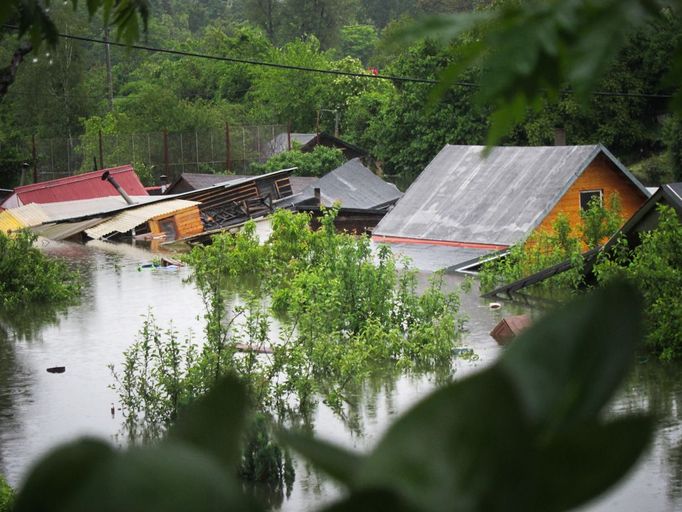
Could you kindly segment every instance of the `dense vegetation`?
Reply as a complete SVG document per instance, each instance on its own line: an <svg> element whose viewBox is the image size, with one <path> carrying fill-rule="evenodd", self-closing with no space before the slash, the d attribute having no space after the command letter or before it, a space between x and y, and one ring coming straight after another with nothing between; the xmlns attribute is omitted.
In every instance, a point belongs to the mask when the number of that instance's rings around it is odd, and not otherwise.
<svg viewBox="0 0 682 512"><path fill-rule="evenodd" d="M454 349L461 332L458 292L444 293L441 274L435 274L426 290L417 294L416 272L401 265L386 246L380 249L375 262L368 238L334 232L335 209L325 210L320 231L311 231L309 215L280 210L272 216L273 233L265 243L259 243L252 221L237 235L225 234L214 237L212 245L195 248L187 258L194 271L193 279L203 297L206 309L203 343L199 349L190 336L181 339L171 328L164 332L149 316L138 340L126 353L123 368L116 372L116 388L125 411L128 434L133 438L154 439L163 435L186 406L208 392L226 373L237 375L246 386L252 406L263 417L275 417L279 422L302 421L309 424L316 402L320 399L341 415L350 400L348 393L368 376L389 368L432 370L439 367L449 376ZM241 468L243 476L279 481L286 476L286 463L272 464L274 476L250 463ZM261 420L254 424L260 430L261 441L269 444L266 424ZM272 323L276 317L280 332L274 333ZM238 289L240 299L235 306L232 302ZM264 349L271 353L258 355Z"/></svg>
<svg viewBox="0 0 682 512"><path fill-rule="evenodd" d="M446 89L437 108L426 108L431 90L428 84L331 75L111 48L113 101L109 102L104 46L63 40L49 55L40 50L19 67L16 79L0 107L0 137L1 185L18 179L19 164L14 144L33 135L42 139L58 137L66 141L82 135L82 146L96 149L100 128L106 136L166 130L177 132L222 128L225 121L238 125L291 123L293 131L314 133L320 108L320 128L333 132L334 110L340 116L341 136L370 151L387 176L398 176L407 185L445 143L478 144L486 142L491 104L476 102L478 88L471 85L482 76L477 66L469 68L456 84ZM381 74L425 78L438 78L448 65L470 63L469 50L479 42L477 33L464 33L444 47L421 37L399 45L390 44L393 36L401 31L410 15L485 9L489 2L398 0L383 3L372 0L321 1L317 2L254 0L192 2L150 1L151 11L147 41L149 45L185 51L298 66L366 73L367 67L377 67ZM665 99L640 95L669 92L660 79L670 70L673 52L680 33L676 14L654 20L629 37L611 67L594 88L610 94L585 102L565 94L545 99L502 140L510 144L552 144L555 126L564 128L569 143L603 143L627 163L646 161L636 168L650 181L672 178L667 162L678 160L679 121L665 116ZM62 32L102 36L102 20L58 3L52 6L50 15ZM0 47L0 62L8 61L18 42L7 33ZM91 166L91 155L82 165ZM123 158L129 148L116 154Z"/></svg>
<svg viewBox="0 0 682 512"><path fill-rule="evenodd" d="M568 270L532 286L533 292L548 293L556 299L566 292L572 293L590 286L603 286L615 278L626 278L635 284L644 297L645 336L644 341L646 348L662 360L682 359L682 308L678 307L682 286L682 225L674 209L664 206L660 208L660 222L653 231L640 233L641 241L634 249L629 248L624 238L617 240L608 252L602 252L592 270L597 279L596 283L585 283L583 251L587 248L595 248L606 241L606 236L614 234L622 222L617 202L609 207L601 207L596 200L582 215L582 223L572 227L565 217L559 216L550 232L536 232L523 243L512 247L505 257L486 262L479 275L482 289L489 291L500 285L512 282L561 262L570 262L571 266Z"/></svg>
<svg viewBox="0 0 682 512"><path fill-rule="evenodd" d="M20 231L8 236L0 231L0 306L7 310L19 309L36 304L67 302L74 299L79 294L80 288L78 274L72 271L61 261L47 257L34 244L36 237L24 231Z"/></svg>

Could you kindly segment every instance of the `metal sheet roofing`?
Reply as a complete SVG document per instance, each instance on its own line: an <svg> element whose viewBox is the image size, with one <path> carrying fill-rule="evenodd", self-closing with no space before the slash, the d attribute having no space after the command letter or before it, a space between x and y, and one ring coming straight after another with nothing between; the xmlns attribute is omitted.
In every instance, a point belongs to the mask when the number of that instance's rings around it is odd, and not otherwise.
<svg viewBox="0 0 682 512"><path fill-rule="evenodd" d="M169 197L157 196L133 196L132 200L136 202L136 205L128 205L122 197L118 196L105 197L61 202L48 203L40 205L41 209L47 214L48 221L53 222L74 219L96 215L111 214L118 211L136 207L142 204L167 200Z"/></svg>
<svg viewBox="0 0 682 512"><path fill-rule="evenodd" d="M274 138L268 142L264 153L269 157L282 152L289 150L289 134L284 132L279 134ZM316 136L315 132L311 134L307 133L290 133L291 146L292 150L296 146L303 146L312 140Z"/></svg>
<svg viewBox="0 0 682 512"><path fill-rule="evenodd" d="M102 222L103 218L95 218L93 219L88 219L83 221L45 224L40 226L32 227L31 231L40 236L53 240L65 240L94 226Z"/></svg>
<svg viewBox="0 0 682 512"><path fill-rule="evenodd" d="M390 204L398 200L403 194L395 185L386 182L373 173L356 158L347 162L340 167L330 172L306 188L296 200L294 204L301 204L314 198L314 189L319 187L323 206L330 206L338 200L343 208L356 209L371 209Z"/></svg>
<svg viewBox="0 0 682 512"><path fill-rule="evenodd" d="M425 271L435 271L445 269L459 265L474 258L482 257L491 252L491 250L456 247L428 244L396 243L387 244L395 255L408 257L415 268Z"/></svg>
<svg viewBox="0 0 682 512"><path fill-rule="evenodd" d="M13 230L40 225L50 220L50 218L40 205L32 204L15 208L4 211L1 215L6 219L4 222L8 222L8 229ZM9 227L12 223L16 227ZM13 222L10 218L15 220ZM6 232L8 230L2 229Z"/></svg>
<svg viewBox="0 0 682 512"><path fill-rule="evenodd" d="M27 227L23 224L8 211L2 211L0 214L0 232L4 233L8 233L14 231Z"/></svg>
<svg viewBox="0 0 682 512"><path fill-rule="evenodd" d="M18 200L18 204L40 203L38 204L114 196L119 196L116 190L109 182L100 180L105 169L81 174L33 184L17 187L14 192L3 204L15 204ZM107 169L125 191L132 196L143 196L148 195L140 180L130 165Z"/></svg>
<svg viewBox="0 0 682 512"><path fill-rule="evenodd" d="M202 173L182 173L179 178L174 181L168 188L166 193L172 193L177 186L182 182L185 182L188 187L194 190L206 188L238 179L248 177L244 175L208 174Z"/></svg>
<svg viewBox="0 0 682 512"><path fill-rule="evenodd" d="M648 198L648 192L607 149L600 145L577 146L523 147L496 147L484 158L484 146L460 146L446 145L409 188L404 196L376 227L373 234L383 236L490 244L511 245L525 238L543 219L597 155L604 154Z"/></svg>
<svg viewBox="0 0 682 512"><path fill-rule="evenodd" d="M200 202L177 199L172 199L129 209L117 215L111 219L85 231L88 236L95 239L101 238L115 232L124 233L146 222L155 217L163 215L171 214L177 211L200 204Z"/></svg>

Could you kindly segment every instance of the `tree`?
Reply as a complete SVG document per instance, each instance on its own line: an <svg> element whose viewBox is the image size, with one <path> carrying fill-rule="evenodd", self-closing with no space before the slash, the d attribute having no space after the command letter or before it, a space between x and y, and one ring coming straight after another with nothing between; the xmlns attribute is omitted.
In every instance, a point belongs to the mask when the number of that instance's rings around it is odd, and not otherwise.
<svg viewBox="0 0 682 512"><path fill-rule="evenodd" d="M440 88L441 92L471 66L484 70L478 77L475 99L478 105L492 105L491 126L488 135L488 144L496 144L531 112L540 112L545 106L545 100L555 101L565 90L570 90L583 104L608 73L609 68L627 43L631 35L653 20L666 20L679 27L678 11L682 4L679 0L672 2L670 8L650 0L560 1L533 1L525 2L499 0L492 9L427 19L405 32L407 38L428 36L449 42L467 34L469 39L459 47L465 59L448 67ZM682 92L675 86L682 76L682 43L677 39L673 51L673 63L667 75L667 91L675 95L672 106L675 111L682 111Z"/></svg>
<svg viewBox="0 0 682 512"><path fill-rule="evenodd" d="M484 140L486 127L485 110L471 106L471 89L455 86L447 90L437 108L423 108L429 101L430 89L419 83L399 83L387 94L369 93L352 100L350 109L352 113L346 127L350 139L369 150L383 165L384 173L400 176L402 185L407 185L422 171L425 166L446 143L457 144L471 144L480 143ZM453 60L448 51L440 49L431 42L425 41L414 45L402 54L385 72L392 75L434 78Z"/></svg>
<svg viewBox="0 0 682 512"><path fill-rule="evenodd" d="M348 25L341 28L340 45L340 50L343 56L351 56L359 59L364 65L368 64L369 59L374 50L375 45L378 39L376 28L372 25L362 25L356 24L354 25Z"/></svg>
<svg viewBox="0 0 682 512"><path fill-rule="evenodd" d="M0 70L0 100L4 97L10 84L14 81L18 67L28 53L34 48L39 48L44 42L53 48L57 44L59 32L50 12L50 0L42 2L35 0L5 0L0 5L0 39L6 35L8 30L7 25L16 25L18 38L28 34L31 43L23 42L13 54L10 65ZM90 18L101 10L103 17L104 26L112 25L116 30L116 37L128 42L138 39L142 30L146 31L149 9L147 0L87 0L87 7ZM77 8L78 0L71 0L73 8Z"/></svg>

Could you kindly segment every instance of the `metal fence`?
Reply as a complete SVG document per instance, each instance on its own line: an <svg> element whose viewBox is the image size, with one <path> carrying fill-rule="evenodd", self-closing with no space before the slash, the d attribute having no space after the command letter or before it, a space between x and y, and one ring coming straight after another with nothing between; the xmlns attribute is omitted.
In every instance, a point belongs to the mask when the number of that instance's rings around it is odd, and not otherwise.
<svg viewBox="0 0 682 512"><path fill-rule="evenodd" d="M171 181L183 172L204 173L230 172L240 174L247 174L252 163L265 161L273 154L276 136L287 133L287 125L244 126L227 124L223 127L178 133L166 131L120 135L95 134L91 136L43 139L35 137L20 141L12 151L15 156L15 162L23 163L22 182L43 181L101 168L132 164L152 173L157 178L164 173Z"/></svg>

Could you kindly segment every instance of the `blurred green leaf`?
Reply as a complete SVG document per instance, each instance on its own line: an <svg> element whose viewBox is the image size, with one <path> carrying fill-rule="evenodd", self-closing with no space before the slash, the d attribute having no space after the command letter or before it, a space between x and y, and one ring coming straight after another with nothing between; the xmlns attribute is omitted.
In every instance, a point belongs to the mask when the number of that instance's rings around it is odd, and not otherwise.
<svg viewBox="0 0 682 512"><path fill-rule="evenodd" d="M575 301L571 305L543 318L516 340L500 361L500 367L510 376L529 418L546 429L568 429L577 423L595 419L615 391L629 370L636 344L641 340L641 299L633 287L622 282L596 291Z"/></svg>
<svg viewBox="0 0 682 512"><path fill-rule="evenodd" d="M536 492L534 510L559 511L571 509L602 493L628 473L643 452L650 440L653 425L650 418L636 416L617 419L605 425L589 423L573 430L569 433L557 435L548 446L541 448L535 469Z"/></svg>
<svg viewBox="0 0 682 512"><path fill-rule="evenodd" d="M356 480L358 486L390 489L406 498L421 510L506 510L513 500L522 511L524 502L518 480L524 472L525 458L531 434L522 416L518 413L520 406L509 382L503 374L495 369L490 369L435 392L395 422L359 471Z"/></svg>
<svg viewBox="0 0 682 512"><path fill-rule="evenodd" d="M351 485L363 460L363 456L318 439L312 438L309 435L295 432L280 431L278 437L285 443L315 464L317 468L321 469L334 478L347 485Z"/></svg>
<svg viewBox="0 0 682 512"><path fill-rule="evenodd" d="M341 512L345 511L364 512L414 512L418 509L412 507L404 500L395 494L384 490L362 490L354 493L348 497L342 500L324 508L322 512Z"/></svg>
<svg viewBox="0 0 682 512"><path fill-rule="evenodd" d="M307 447L305 438L291 437L293 447L344 482L348 482L354 495L334 505L333 510L369 509L377 503L382 490L395 497L395 503L426 511L490 511L515 509L527 511L557 511L577 506L605 491L629 470L647 445L652 429L650 418L625 416L605 424L598 420L606 404L625 377L640 330L640 301L630 286L620 283L579 299L541 320L513 344L495 365L468 378L439 389L396 421L372 453L363 459L348 458L340 449L316 442Z"/></svg>
<svg viewBox="0 0 682 512"><path fill-rule="evenodd" d="M181 414L176 424L169 434L169 440L181 440L199 449L216 457L224 464L228 466L234 466L238 463L240 455L240 443L247 416L247 395L244 387L235 377L229 376L223 378L212 388L210 392L195 403L186 408Z"/></svg>
<svg viewBox="0 0 682 512"><path fill-rule="evenodd" d="M246 510L260 510L247 500L240 487L210 455L182 445L168 443L156 448L132 449L120 455L102 467L89 479L67 509L71 511L136 512L205 511Z"/></svg>
<svg viewBox="0 0 682 512"><path fill-rule="evenodd" d="M115 454L109 445L100 441L92 439L83 439L55 449L39 462L31 471L17 496L14 508L15 512L30 511L31 512L69 510L68 505L97 470L114 458Z"/></svg>

